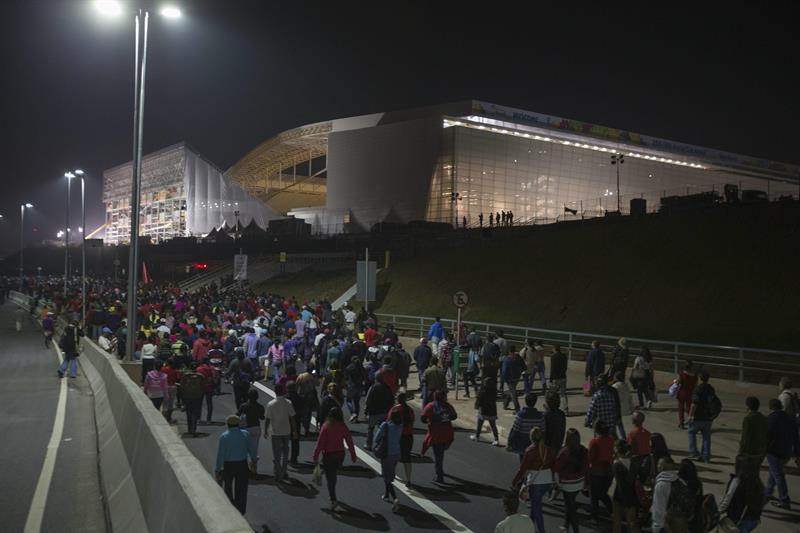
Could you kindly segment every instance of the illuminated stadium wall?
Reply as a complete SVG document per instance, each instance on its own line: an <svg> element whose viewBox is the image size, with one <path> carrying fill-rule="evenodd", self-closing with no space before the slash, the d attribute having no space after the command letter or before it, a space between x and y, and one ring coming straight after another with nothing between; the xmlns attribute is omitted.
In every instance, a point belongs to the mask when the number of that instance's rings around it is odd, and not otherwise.
<svg viewBox="0 0 800 533"><path fill-rule="evenodd" d="M241 224L246 226L253 220L262 228L266 229L269 220L280 217L237 185L228 181L219 169L183 142L143 156L142 166L140 235L150 237L154 243L177 237L205 235L215 228L227 225L233 227L237 221L236 211ZM103 201L106 208L105 243L116 244L130 242L130 203L132 166L130 162L104 171Z"/></svg>

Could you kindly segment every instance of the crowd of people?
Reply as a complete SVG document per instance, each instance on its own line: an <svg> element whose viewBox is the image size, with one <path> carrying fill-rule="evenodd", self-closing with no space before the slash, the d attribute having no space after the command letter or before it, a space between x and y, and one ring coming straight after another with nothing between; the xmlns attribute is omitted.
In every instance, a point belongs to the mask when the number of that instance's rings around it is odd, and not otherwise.
<svg viewBox="0 0 800 533"><path fill-rule="evenodd" d="M706 370L687 360L668 392L677 402L677 427L687 430L689 458L674 460L662 434L646 430L647 412L657 401L653 355L643 346L631 364L626 338L619 339L608 359L597 340L586 355L584 393L590 400L583 422L595 434L585 445L577 428L568 427L567 358L559 346L528 339L518 351L501 330L483 337L475 329L447 332L438 317L409 355L391 323L380 328L376 315L346 307L335 310L327 299L305 303L271 294L217 291L214 285L188 294L171 285L155 285L140 290L135 348L142 365L142 388L170 423L175 409L185 409L189 436L196 435L205 403L207 423L211 421L215 398L225 382L232 387L237 411L226 417L227 429L221 436L215 470L230 499L243 514L246 510L248 479L258 471L260 438L271 439L275 481L286 481L288 465L298 466L300 438L314 438L315 479L325 476L332 511L338 509L337 474L348 454L354 463L358 454L348 424L367 422L365 449L380 460L385 499L397 511L399 503L394 486L398 464L403 464L402 481L412 487L415 410L407 403L415 391L421 396L420 421L428 427L419 453L433 452L436 483L443 483L445 454L454 440L453 422L459 416L447 395L457 386L475 397L476 427L470 438L478 442L487 422L492 434L491 444L501 446L497 427L498 405L514 413L506 447L519 457L519 468L510 480L512 490L503 502L509 516L496 531L544 531L543 503L563 499L563 530L578 532L581 525L601 530L609 523L612 531L701 532L720 526L747 533L757 527L766 501L782 509L790 506L784 467L789 460L800 458L800 401L789 378L781 379L779 395L769 403L770 415L762 415L757 397L748 397L735 470L719 502L703 491L696 464L711 461L711 426L723 408ZM34 296L53 303L41 313L46 321L63 312L70 322L59 342L67 357L58 374L63 376L76 356L83 330L109 353L122 357L128 333L124 291L107 281L92 280L85 328L79 327L80 301L76 292L64 298L58 283L42 283ZM581 521L577 501L579 493L589 498L591 522ZM262 406L255 383L271 384L275 398ZM409 391L408 377L414 365L419 376L419 390ZM454 348L466 354L465 365L454 366ZM527 522L518 513L521 500L530 507ZM765 486L758 471L766 459L769 472Z"/></svg>

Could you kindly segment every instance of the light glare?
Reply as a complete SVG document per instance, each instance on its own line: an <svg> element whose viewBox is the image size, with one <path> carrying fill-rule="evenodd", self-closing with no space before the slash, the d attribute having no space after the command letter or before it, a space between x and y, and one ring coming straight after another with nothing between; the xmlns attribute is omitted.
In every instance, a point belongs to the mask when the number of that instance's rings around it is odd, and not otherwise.
<svg viewBox="0 0 800 533"><path fill-rule="evenodd" d="M33 206L33 204L29 203L27 203L23 205L27 208L32 208Z"/></svg>
<svg viewBox="0 0 800 533"><path fill-rule="evenodd" d="M169 18L176 19L181 17L182 13L177 7L173 6L164 6L161 11L162 16Z"/></svg>
<svg viewBox="0 0 800 533"><path fill-rule="evenodd" d="M66 172L63 176L69 179L73 178L76 176L71 172Z"/></svg>
<svg viewBox="0 0 800 533"><path fill-rule="evenodd" d="M95 9L102 15L107 16L119 16L122 12L122 6L118 1L114 0L95 0L94 5Z"/></svg>
<svg viewBox="0 0 800 533"><path fill-rule="evenodd" d="M77 169L73 172L77 175L80 176L84 175L84 171L80 169Z"/></svg>

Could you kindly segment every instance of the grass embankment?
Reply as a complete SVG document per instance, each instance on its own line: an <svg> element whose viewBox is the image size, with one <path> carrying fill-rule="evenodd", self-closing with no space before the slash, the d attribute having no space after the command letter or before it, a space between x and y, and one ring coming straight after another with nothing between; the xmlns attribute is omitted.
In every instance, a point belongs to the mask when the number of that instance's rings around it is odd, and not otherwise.
<svg viewBox="0 0 800 533"><path fill-rule="evenodd" d="M355 283L355 267L346 270L326 271L317 272L310 270L281 274L258 284L254 285L254 289L258 292L271 292L286 297L295 297L301 302L320 299L324 297L332 301L337 298Z"/></svg>

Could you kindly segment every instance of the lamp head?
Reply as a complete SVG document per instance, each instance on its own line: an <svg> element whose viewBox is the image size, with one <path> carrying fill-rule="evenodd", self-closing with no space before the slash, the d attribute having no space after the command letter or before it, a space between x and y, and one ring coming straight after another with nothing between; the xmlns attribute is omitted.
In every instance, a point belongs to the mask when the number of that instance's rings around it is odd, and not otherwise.
<svg viewBox="0 0 800 533"><path fill-rule="evenodd" d="M75 176L76 175L69 171L65 173L64 176L65 177L68 179L74 178Z"/></svg>
<svg viewBox="0 0 800 533"><path fill-rule="evenodd" d="M177 19L181 17L182 13L180 9L173 5L167 5L162 8L160 12L162 16L166 18L173 19Z"/></svg>
<svg viewBox="0 0 800 533"><path fill-rule="evenodd" d="M33 208L33 204L29 203L25 203L24 206L26 208Z"/></svg>
<svg viewBox="0 0 800 533"><path fill-rule="evenodd" d="M113 0L94 0L94 6L95 10L100 14L104 16L113 17L119 16L123 12L122 6L119 1Z"/></svg>
<svg viewBox="0 0 800 533"><path fill-rule="evenodd" d="M78 176L82 176L84 175L84 171L80 169L76 169L74 172L74 174Z"/></svg>

